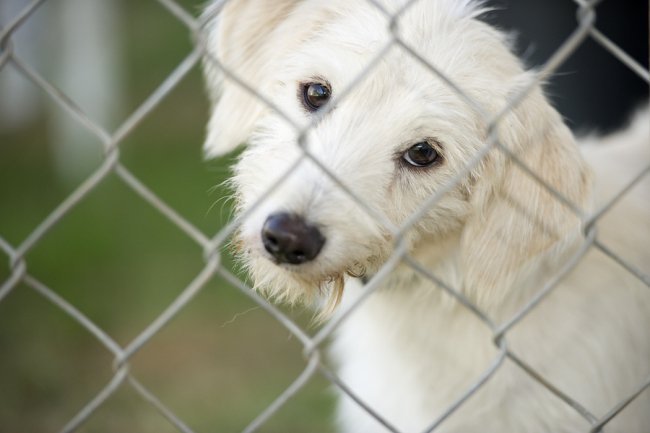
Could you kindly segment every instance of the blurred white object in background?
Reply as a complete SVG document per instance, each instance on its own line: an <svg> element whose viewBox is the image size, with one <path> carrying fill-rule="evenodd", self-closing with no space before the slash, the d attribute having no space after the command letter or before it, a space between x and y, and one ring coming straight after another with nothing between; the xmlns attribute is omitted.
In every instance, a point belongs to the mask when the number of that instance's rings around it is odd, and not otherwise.
<svg viewBox="0 0 650 433"><path fill-rule="evenodd" d="M9 64L0 69L0 131L8 131L20 129L32 122L38 115L42 107L38 89L22 76ZM14 51L19 54L22 59L40 69L42 58L39 54L41 48L33 42L40 39L39 34L45 30L43 15L39 14L31 20L27 20L11 38L11 44ZM5 28L20 12L28 4L28 0L1 0L0 5L0 28Z"/></svg>
<svg viewBox="0 0 650 433"><path fill-rule="evenodd" d="M115 128L116 120L123 94L120 18L118 2L99 0L60 0L56 2L46 2L13 34L11 39L16 55L74 101L91 120L110 131ZM83 128L79 122L55 103L42 91L16 72L10 65L0 70L0 130L27 128L45 107L48 119L48 132L53 150L56 169L64 181L77 182L88 174L99 163L103 150L98 139ZM30 2L26 0L1 0L0 5L0 19L3 26L12 21Z"/></svg>
<svg viewBox="0 0 650 433"><path fill-rule="evenodd" d="M110 131L114 128L123 90L121 46L121 32L119 28L119 14L117 2L101 0L62 0L57 2L57 8L53 15L60 33L57 49L59 53L53 60L55 64L54 72L55 82L92 120ZM52 120L50 134L56 150L55 159L59 173L66 179L76 181L85 176L99 163L103 150L98 140L82 128L78 122L62 110L51 105L50 115Z"/></svg>

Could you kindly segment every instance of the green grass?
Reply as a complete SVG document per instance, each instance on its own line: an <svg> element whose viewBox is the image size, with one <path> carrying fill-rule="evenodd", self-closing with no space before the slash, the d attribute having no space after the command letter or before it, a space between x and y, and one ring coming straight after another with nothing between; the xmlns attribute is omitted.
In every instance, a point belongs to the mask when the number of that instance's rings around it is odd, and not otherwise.
<svg viewBox="0 0 650 433"><path fill-rule="evenodd" d="M75 306L120 344L128 344L174 300L204 266L201 248L129 188L117 175L110 174L27 254L28 272ZM132 358L131 368L136 377L197 432L239 432L268 405L306 368L299 343L280 325L236 289L215 277L179 315ZM56 432L112 378L113 356L84 328L22 283L0 305L0 433ZM205 163L200 155L207 110L200 73L196 68L120 146L122 163L159 196L204 233L212 236L227 221L230 211L222 199L228 192L218 185L227 177L229 160ZM16 246L79 184L58 177L54 164L46 117L24 129L0 136L0 236ZM124 43L127 97L121 119L125 118L150 94L190 49L188 31L154 2L121 2L123 18L120 40ZM174 432L174 428L126 384L78 431L85 432ZM262 432L309 433L331 431L332 396L326 380L317 377L263 428ZM1 254L0 282L10 274L7 257ZM88 175L97 167L99 159L85 170ZM196 2L185 2L189 10L195 10ZM310 317L296 317L304 326ZM226 266L232 267L231 257L225 255ZM95 139L88 142L101 153Z"/></svg>

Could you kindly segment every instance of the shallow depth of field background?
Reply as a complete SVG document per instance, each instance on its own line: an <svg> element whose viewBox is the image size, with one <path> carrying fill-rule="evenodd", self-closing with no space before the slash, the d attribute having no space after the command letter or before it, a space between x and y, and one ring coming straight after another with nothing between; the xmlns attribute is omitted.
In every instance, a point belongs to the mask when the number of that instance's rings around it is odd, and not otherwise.
<svg viewBox="0 0 650 433"><path fill-rule="evenodd" d="M121 344L127 344L151 323L203 267L202 251L180 231L112 174L61 222L27 255L28 271L74 305ZM214 278L187 307L131 360L134 374L196 432L234 432L242 429L283 391L304 367L300 345L275 321L235 289ZM83 55L78 65L74 49L63 50L71 28L92 33L93 22L69 12L100 0L50 0L17 34L22 38L16 49L42 76L73 97L83 87L98 93L99 104L84 106L84 93L77 102L93 116L93 110L111 132L144 101L192 48L188 30L155 0L107 1L112 15L96 22L109 26L104 41L78 37L79 50L91 48L93 56ZM20 284L0 305L0 433L56 432L112 378L112 356L86 330L29 288ZM83 130L42 92L20 77L10 78L11 65L0 70L0 235L16 247L100 163L101 143ZM120 146L122 163L166 202L205 233L215 234L231 215L226 189L218 186L227 176L230 159L202 162L201 149L208 108L199 70L195 68ZM580 59L604 58L600 67L607 72L609 57L590 44L574 57L576 63L563 68L553 92L573 127L612 129L646 93L642 82L622 67L603 75L603 94L571 85L597 70L581 70ZM503 25L522 26L524 44L519 47L532 63L543 61L576 24L571 0L540 2L517 2L504 15ZM281 433L332 432L334 399L326 381L318 377L260 430ZM79 431L103 433L116 432L162 433L177 431L126 385ZM616 20L599 19L599 28L647 64L647 2L602 2ZM526 6L545 4L547 16L566 17L552 32L526 25ZM0 0L0 23L6 24L14 16L9 5L28 3L20 0ZM311 314L294 311L292 316L309 328ZM197 14L201 1L186 0L177 2ZM6 257L0 256L0 282L9 275ZM625 31L615 30L622 17L626 17ZM575 100L582 100L584 110L575 107ZM602 106L597 114L590 113L594 106ZM541 21L539 10L532 19ZM609 102L608 91L617 96ZM101 66L109 59L111 68Z"/></svg>
<svg viewBox="0 0 650 433"><path fill-rule="evenodd" d="M58 225L27 257L29 272L73 304L121 344L127 344L161 313L204 266L201 249L112 174ZM276 322L255 306L235 289L214 278L171 323L131 360L134 374L197 432L234 432L242 429L283 391L304 367L300 345ZM57 432L109 381L112 373L112 356L88 332L29 288L20 284L0 305L0 433ZM121 145L121 161L160 197L204 232L214 234L231 214L222 188L212 188L226 178L228 161L204 163L200 150L208 111L199 69L195 69ZM3 125L0 132L0 235L15 246L99 164L102 155L99 141L82 133L83 147L65 163L56 163L62 151L57 142L61 128L81 128L45 95L37 90L37 112L22 125ZM119 15L112 41L120 66L114 70L122 77L106 94L120 102L106 127L113 131L162 81L191 50L189 31L155 1L116 2L113 12ZM126 385L79 431L109 433L121 432L160 433L177 431ZM325 381L316 380L269 423L263 432L328 432L333 400ZM65 92L75 92L74 87L95 83L92 76L82 74L70 83L57 75L57 45L64 37L55 22L63 3L51 0L31 18L48 28L37 28L29 38L39 51L37 70ZM6 257L0 259L0 281L8 276ZM198 2L182 2L188 10L198 11ZM103 52L87 61L102 62ZM89 0L67 1L76 7Z"/></svg>

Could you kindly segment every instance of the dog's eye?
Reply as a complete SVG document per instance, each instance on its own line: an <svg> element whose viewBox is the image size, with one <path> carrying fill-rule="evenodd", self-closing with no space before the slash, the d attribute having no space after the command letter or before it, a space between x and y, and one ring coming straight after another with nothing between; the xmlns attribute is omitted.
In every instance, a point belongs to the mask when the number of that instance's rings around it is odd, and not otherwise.
<svg viewBox="0 0 650 433"><path fill-rule="evenodd" d="M402 159L412 166L419 167L425 167L430 165L437 161L439 157L438 153L427 141L421 142L414 145L410 148L402 155Z"/></svg>
<svg viewBox="0 0 650 433"><path fill-rule="evenodd" d="M320 83L308 83L303 85L302 93L304 106L310 111L317 111L321 107L326 104L330 97L331 93L330 89L327 85Z"/></svg>

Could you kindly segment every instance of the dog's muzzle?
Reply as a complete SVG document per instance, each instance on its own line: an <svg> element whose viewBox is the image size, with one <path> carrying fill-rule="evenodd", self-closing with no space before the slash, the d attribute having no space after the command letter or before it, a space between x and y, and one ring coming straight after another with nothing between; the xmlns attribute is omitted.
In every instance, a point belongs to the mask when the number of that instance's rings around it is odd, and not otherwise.
<svg viewBox="0 0 650 433"><path fill-rule="evenodd" d="M266 220L263 226L261 235L264 247L279 263L302 264L310 261L317 257L323 246L326 240L317 227L309 224L299 215L281 212L270 215Z"/></svg>

